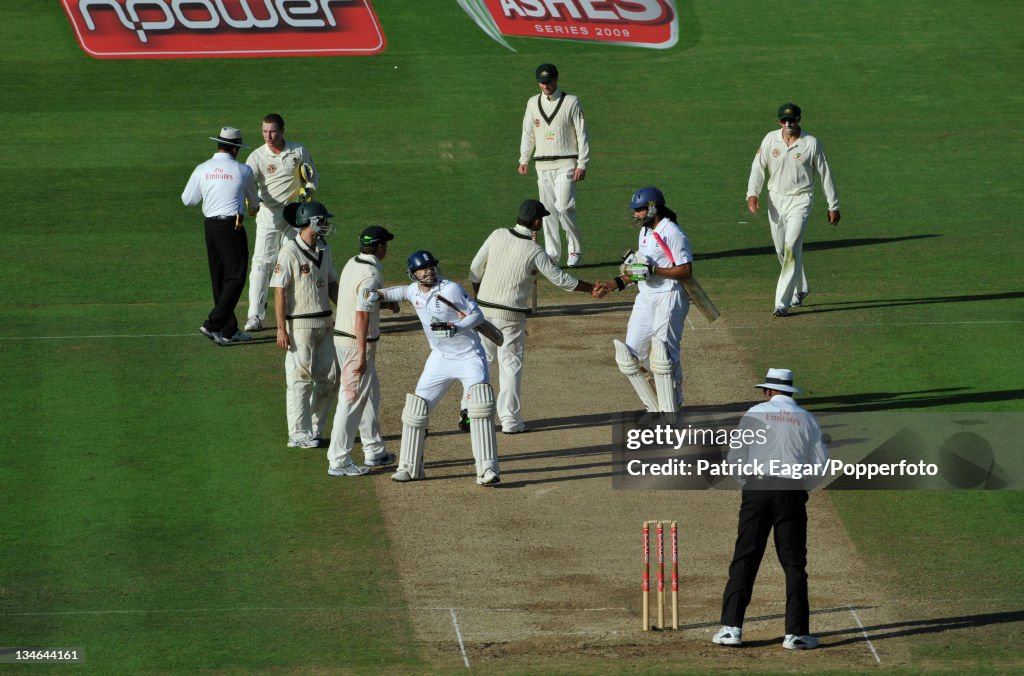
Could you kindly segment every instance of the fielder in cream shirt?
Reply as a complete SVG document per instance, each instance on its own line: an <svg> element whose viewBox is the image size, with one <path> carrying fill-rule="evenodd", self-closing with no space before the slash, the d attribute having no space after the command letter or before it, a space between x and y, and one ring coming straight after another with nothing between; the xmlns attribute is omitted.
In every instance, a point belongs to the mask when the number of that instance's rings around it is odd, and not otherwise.
<svg viewBox="0 0 1024 676"><path fill-rule="evenodd" d="M561 259L561 237L560 228L565 230L568 250L567 267L579 266L582 253L580 233L576 218L576 183L584 180L590 155L587 129L580 101L576 96L564 92L558 88L558 69L552 64L543 64L536 70L536 78L540 92L528 100L523 122L518 172L524 176L528 173L528 164L532 153L536 168L540 201L552 214L544 219L544 246L549 257L557 265Z"/></svg>
<svg viewBox="0 0 1024 676"><path fill-rule="evenodd" d="M768 171L768 212L773 242L782 268L775 294L774 316L787 317L789 308L801 305L809 291L802 260L803 237L812 206L815 174L820 176L827 204L829 224L836 225L840 219L838 194L824 150L817 139L800 128L801 110L795 103L785 103L778 110L780 129L768 133L762 141L752 163L747 190L747 209L755 216L760 208L759 195Z"/></svg>
<svg viewBox="0 0 1024 676"><path fill-rule="evenodd" d="M528 430L522 417L520 396L526 332L526 318L530 311L527 298L539 272L562 290L592 293L593 286L566 273L553 263L532 237L549 213L541 203L533 199L524 201L520 207L515 227L494 230L472 260L469 277L477 296L477 302L486 318L503 333L504 340L500 348L490 341L482 341L489 363L498 362L500 388L495 408L505 434L514 434Z"/></svg>
<svg viewBox="0 0 1024 676"><path fill-rule="evenodd" d="M300 144L286 141L284 137L285 123L279 114L269 114L263 119L262 132L265 143L250 154L245 163L252 168L258 186L260 203L256 219L256 231L249 285L249 303L246 331L260 331L265 319L269 283L283 238L293 238L295 234L283 215L285 205L303 198L310 199L315 191L318 178L309 152ZM302 180L298 172L303 163L314 169L309 182Z"/></svg>

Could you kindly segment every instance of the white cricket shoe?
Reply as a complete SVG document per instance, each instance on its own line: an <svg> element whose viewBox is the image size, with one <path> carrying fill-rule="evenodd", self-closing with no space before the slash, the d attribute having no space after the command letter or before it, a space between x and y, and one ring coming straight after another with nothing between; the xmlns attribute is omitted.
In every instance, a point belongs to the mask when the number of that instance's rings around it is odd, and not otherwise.
<svg viewBox="0 0 1024 676"><path fill-rule="evenodd" d="M292 448L301 448L305 449L314 448L319 448L323 446L324 440L318 437L296 438L290 437L287 444L287 447Z"/></svg>
<svg viewBox="0 0 1024 676"><path fill-rule="evenodd" d="M360 476L368 474L370 470L368 467L351 462L338 467L330 466L326 472L331 476Z"/></svg>
<svg viewBox="0 0 1024 676"><path fill-rule="evenodd" d="M224 340L222 335L218 332L212 331L201 325L199 329L201 333L212 341L216 342L219 344Z"/></svg>
<svg viewBox="0 0 1024 676"><path fill-rule="evenodd" d="M722 626L720 630L715 634L712 640L714 644L726 646L740 646L742 643L742 631L741 627Z"/></svg>
<svg viewBox="0 0 1024 676"><path fill-rule="evenodd" d="M392 476L391 479L397 482L409 482L413 480L410 474L405 468L397 470Z"/></svg>
<svg viewBox="0 0 1024 676"><path fill-rule="evenodd" d="M567 267L574 268L579 266L582 255L581 253L569 253L567 259Z"/></svg>
<svg viewBox="0 0 1024 676"><path fill-rule="evenodd" d="M808 635L802 635L786 634L783 644L784 648L792 650L807 650L817 648L819 643L818 638Z"/></svg>
<svg viewBox="0 0 1024 676"><path fill-rule="evenodd" d="M262 330L263 328L262 320L257 316L253 316L248 318L244 330L253 332Z"/></svg>
<svg viewBox="0 0 1024 676"><path fill-rule="evenodd" d="M486 469L482 476L478 477L476 481L478 485L489 486L493 486L500 483L500 478L497 472L491 469Z"/></svg>

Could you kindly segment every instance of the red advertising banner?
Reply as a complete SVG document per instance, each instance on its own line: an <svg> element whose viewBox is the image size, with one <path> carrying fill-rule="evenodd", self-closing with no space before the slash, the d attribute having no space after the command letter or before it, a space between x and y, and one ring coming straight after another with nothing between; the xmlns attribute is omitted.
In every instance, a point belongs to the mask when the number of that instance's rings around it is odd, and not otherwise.
<svg viewBox="0 0 1024 676"><path fill-rule="evenodd" d="M61 0L82 49L96 58L127 59L236 58L249 57L366 55L382 52L386 45L385 36L369 0Z"/></svg>
<svg viewBox="0 0 1024 676"><path fill-rule="evenodd" d="M631 46L664 49L674 46L678 40L678 17L673 0L458 0L459 4L488 35L508 48L513 49L502 36L553 38L603 42Z"/></svg>

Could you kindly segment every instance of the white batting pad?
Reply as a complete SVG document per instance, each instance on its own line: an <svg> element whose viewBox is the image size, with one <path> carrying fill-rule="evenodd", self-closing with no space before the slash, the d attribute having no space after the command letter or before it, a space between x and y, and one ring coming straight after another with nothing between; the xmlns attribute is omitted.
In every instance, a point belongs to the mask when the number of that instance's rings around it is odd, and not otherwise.
<svg viewBox="0 0 1024 676"><path fill-rule="evenodd" d="M625 375L637 393L641 401L648 411L659 411L658 399L639 362L626 345L614 338L615 357L620 372Z"/></svg>
<svg viewBox="0 0 1024 676"><path fill-rule="evenodd" d="M426 400L414 394L407 394L405 407L402 414L403 428L400 451L398 470L407 472L412 479L418 479L425 476L423 460L426 431L428 419L428 409Z"/></svg>
<svg viewBox="0 0 1024 676"><path fill-rule="evenodd" d="M470 419L470 426L472 449L476 465L477 476L482 478L485 471L490 469L498 473L498 462L496 446L496 434L494 421L496 410L495 399L492 387L488 384L482 383L471 386L468 390L467 412Z"/></svg>
<svg viewBox="0 0 1024 676"><path fill-rule="evenodd" d="M675 377L675 369L665 343L654 337L651 344L650 365L657 392L658 408L661 412L676 413L679 408L678 394L679 390L679 384Z"/></svg>

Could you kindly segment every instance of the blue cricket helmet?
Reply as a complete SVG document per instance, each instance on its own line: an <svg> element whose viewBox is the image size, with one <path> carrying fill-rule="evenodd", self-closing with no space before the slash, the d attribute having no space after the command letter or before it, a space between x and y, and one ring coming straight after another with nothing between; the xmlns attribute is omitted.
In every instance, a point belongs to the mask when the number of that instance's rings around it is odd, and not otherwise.
<svg viewBox="0 0 1024 676"><path fill-rule="evenodd" d="M651 186L647 186L639 189L634 193L630 205L630 209L641 209L649 206L653 203L657 207L665 207L665 199L663 194L658 188Z"/></svg>
<svg viewBox="0 0 1024 676"><path fill-rule="evenodd" d="M439 263L432 253L426 250L419 250L412 253L409 257L407 263L407 267L410 274L418 270L430 267L436 267Z"/></svg>

